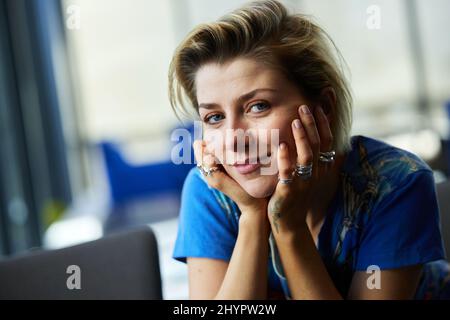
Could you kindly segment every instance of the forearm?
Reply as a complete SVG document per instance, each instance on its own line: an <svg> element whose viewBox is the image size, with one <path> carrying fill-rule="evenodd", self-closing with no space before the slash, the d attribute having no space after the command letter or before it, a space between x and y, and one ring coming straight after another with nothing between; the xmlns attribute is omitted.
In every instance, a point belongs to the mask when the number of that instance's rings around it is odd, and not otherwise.
<svg viewBox="0 0 450 320"><path fill-rule="evenodd" d="M239 221L239 231L237 240L235 246L227 271L220 289L215 299L237 299L241 300L250 299L267 299L267 282L268 240L270 225L263 213L260 217L255 217L242 215Z"/></svg>
<svg viewBox="0 0 450 320"><path fill-rule="evenodd" d="M311 234L306 224L294 232L284 233L278 233L274 231L274 236L288 283L292 299L305 300L342 299L342 297L334 285L316 247Z"/></svg>

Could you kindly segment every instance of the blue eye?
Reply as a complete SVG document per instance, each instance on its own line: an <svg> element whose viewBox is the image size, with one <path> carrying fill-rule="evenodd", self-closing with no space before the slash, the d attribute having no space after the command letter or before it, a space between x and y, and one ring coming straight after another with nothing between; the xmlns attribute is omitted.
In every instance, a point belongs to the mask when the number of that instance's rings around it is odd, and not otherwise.
<svg viewBox="0 0 450 320"><path fill-rule="evenodd" d="M257 104L252 105L250 109L251 112L253 112L257 113L262 112L269 108L269 106L267 104L263 103L255 103Z"/></svg>
<svg viewBox="0 0 450 320"><path fill-rule="evenodd" d="M210 123L208 124L213 124L218 122L224 118L223 115L218 114L214 114L205 118L205 122Z"/></svg>

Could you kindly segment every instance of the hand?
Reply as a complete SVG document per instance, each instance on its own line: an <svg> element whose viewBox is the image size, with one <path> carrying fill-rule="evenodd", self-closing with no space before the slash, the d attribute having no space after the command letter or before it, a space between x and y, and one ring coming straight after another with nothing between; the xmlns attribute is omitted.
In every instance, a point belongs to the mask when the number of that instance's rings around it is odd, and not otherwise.
<svg viewBox="0 0 450 320"><path fill-rule="evenodd" d="M209 152L205 141L199 140L195 140L193 146L194 152L197 164L204 166L207 168L219 168L210 175L205 178L209 186L222 192L235 202L243 215L254 213L262 218L266 219L265 213L267 212L267 207L268 199L259 199L252 197L232 178L226 173L222 165L218 163L215 156L210 152Z"/></svg>
<svg viewBox="0 0 450 320"><path fill-rule="evenodd" d="M296 163L302 165L313 165L312 170L312 176L307 179L291 176L296 164L291 162L289 153L294 151L288 150L288 146L284 143L280 144L278 151L277 159L280 179L288 179L293 178L292 182L288 184L284 184L279 182L268 204L268 214L271 225L277 234L283 232L288 233L295 232L300 228L306 226L306 213L317 204L329 187L327 181L329 181L329 173L334 165L334 162L328 163L319 162L319 151L326 152L331 151L333 144L333 138L327 117L321 107L317 107L313 115L307 106L302 106L298 109L299 119L295 119L292 123L292 128L296 149Z"/></svg>

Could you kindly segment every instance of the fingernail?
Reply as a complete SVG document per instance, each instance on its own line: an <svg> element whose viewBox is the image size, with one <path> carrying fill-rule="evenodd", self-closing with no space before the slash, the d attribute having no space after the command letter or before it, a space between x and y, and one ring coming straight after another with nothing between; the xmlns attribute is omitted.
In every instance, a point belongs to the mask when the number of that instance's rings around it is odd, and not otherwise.
<svg viewBox="0 0 450 320"><path fill-rule="evenodd" d="M285 143L281 143L279 146L281 150L285 150L286 148L286 144Z"/></svg>
<svg viewBox="0 0 450 320"><path fill-rule="evenodd" d="M301 127L301 123L299 119L295 119L294 122L294 127L298 129Z"/></svg>
<svg viewBox="0 0 450 320"><path fill-rule="evenodd" d="M301 106L301 109L304 114L310 114L310 112L309 108L305 105Z"/></svg>
<svg viewBox="0 0 450 320"><path fill-rule="evenodd" d="M323 108L320 106L318 106L317 109L319 113L324 114Z"/></svg>

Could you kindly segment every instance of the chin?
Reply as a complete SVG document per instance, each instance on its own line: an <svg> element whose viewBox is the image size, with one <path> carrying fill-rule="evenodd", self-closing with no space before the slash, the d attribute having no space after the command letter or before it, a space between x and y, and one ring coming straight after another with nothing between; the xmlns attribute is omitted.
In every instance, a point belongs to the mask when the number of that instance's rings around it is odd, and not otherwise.
<svg viewBox="0 0 450 320"><path fill-rule="evenodd" d="M257 178L249 180L239 181L240 185L249 195L255 198L266 198L271 196L275 190L277 183L277 176L260 176Z"/></svg>

